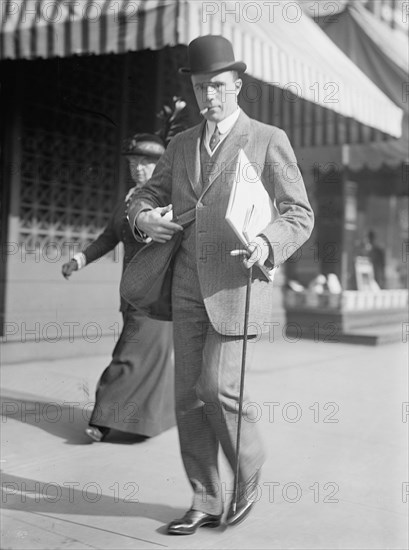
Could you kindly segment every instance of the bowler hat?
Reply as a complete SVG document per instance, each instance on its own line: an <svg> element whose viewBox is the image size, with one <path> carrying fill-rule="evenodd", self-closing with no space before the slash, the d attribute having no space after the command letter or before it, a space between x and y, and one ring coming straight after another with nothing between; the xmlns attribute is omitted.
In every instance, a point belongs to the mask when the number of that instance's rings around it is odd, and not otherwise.
<svg viewBox="0 0 409 550"><path fill-rule="evenodd" d="M122 154L128 156L137 155L158 158L164 153L165 149L164 143L160 137L156 135L147 133L138 133L123 141Z"/></svg>
<svg viewBox="0 0 409 550"><path fill-rule="evenodd" d="M199 37L190 42L188 49L189 67L183 67L178 70L183 74L208 73L221 72L231 70L235 70L243 73L247 67L245 63L241 61L236 62L235 59L232 45L229 40L219 35L208 35Z"/></svg>

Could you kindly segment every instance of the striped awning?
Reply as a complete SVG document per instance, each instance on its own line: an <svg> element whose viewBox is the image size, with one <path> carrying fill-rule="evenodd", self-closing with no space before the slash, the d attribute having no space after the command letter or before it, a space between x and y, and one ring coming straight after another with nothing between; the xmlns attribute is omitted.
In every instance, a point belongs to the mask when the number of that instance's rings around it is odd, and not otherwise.
<svg viewBox="0 0 409 550"><path fill-rule="evenodd" d="M402 135L400 139L390 139L376 143L357 144L351 148L349 156L349 168L354 171L365 170L377 171L383 167L402 170L402 181L404 173L408 179L407 167L409 164L409 104L405 92L409 78L409 35L401 30L405 27L409 30L408 20L402 24L402 28L392 28L376 17L359 3L348 3L334 21L326 17L319 18L317 22L336 45L395 103L403 110L404 116L402 126Z"/></svg>
<svg viewBox="0 0 409 550"><path fill-rule="evenodd" d="M326 35L295 2L279 1L272 2L258 1L248 2L189 0L2 0L0 36L0 59L26 59L60 57L74 55L120 53L145 49L155 49L189 43L195 37L206 34L221 34L232 41L236 58L247 62L249 74L299 97L395 137L401 136L402 111L382 93Z"/></svg>
<svg viewBox="0 0 409 550"><path fill-rule="evenodd" d="M160 49L167 45L177 45L177 22L178 1L171 0L1 0L2 5L0 35L0 59L27 59L61 57L77 55L120 53L145 49Z"/></svg>

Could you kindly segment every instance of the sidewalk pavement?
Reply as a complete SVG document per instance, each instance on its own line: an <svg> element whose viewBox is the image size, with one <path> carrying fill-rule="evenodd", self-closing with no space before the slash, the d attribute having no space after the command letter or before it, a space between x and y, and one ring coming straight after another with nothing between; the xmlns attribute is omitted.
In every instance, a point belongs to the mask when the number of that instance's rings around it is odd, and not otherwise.
<svg viewBox="0 0 409 550"><path fill-rule="evenodd" d="M110 358L100 357L5 365L1 369L2 401L2 549L186 549L408 549L408 473L407 469L408 401L407 387L408 344L400 343L376 347L308 341L291 342L282 338L272 337L250 344L254 357L245 379L253 402L247 404L264 438L268 456L257 493L257 503L246 521L236 527L202 528L193 536L168 536L165 531L166 523L184 513L191 503L191 492L181 463L176 427L142 443L90 443L84 433L97 379ZM232 484L231 476L222 457L221 470L224 481L222 492L227 508Z"/></svg>

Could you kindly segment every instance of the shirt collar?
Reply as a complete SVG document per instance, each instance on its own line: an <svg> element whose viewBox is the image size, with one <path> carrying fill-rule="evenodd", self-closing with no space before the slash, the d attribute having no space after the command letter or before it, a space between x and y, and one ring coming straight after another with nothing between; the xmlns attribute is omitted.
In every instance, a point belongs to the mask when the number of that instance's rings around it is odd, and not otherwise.
<svg viewBox="0 0 409 550"><path fill-rule="evenodd" d="M237 109L230 115L221 121L217 123L218 128L221 135L223 135L230 131L233 126L237 120L240 114L241 110L238 106ZM215 129L216 125L215 121L207 121L207 128L210 136L212 135Z"/></svg>

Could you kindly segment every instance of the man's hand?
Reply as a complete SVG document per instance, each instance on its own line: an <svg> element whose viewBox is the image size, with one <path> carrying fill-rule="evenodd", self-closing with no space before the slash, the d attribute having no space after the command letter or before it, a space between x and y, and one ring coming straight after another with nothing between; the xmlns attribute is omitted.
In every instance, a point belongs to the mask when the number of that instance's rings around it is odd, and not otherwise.
<svg viewBox="0 0 409 550"><path fill-rule="evenodd" d="M183 231L183 227L178 224L166 219L166 215L172 208L172 204L165 207L158 207L154 209L140 212L137 217L136 223L139 230L151 237L153 241L160 243L164 243L170 240L176 232Z"/></svg>
<svg viewBox="0 0 409 550"><path fill-rule="evenodd" d="M76 260L72 259L70 261L62 265L62 272L63 276L67 279L71 276L72 272L78 270L78 265Z"/></svg>
<svg viewBox="0 0 409 550"><path fill-rule="evenodd" d="M250 268L252 266L256 263L263 266L268 257L269 253L269 246L267 241L262 237L255 237L251 244L249 245L248 250L249 255L243 260L243 263L246 268Z"/></svg>

